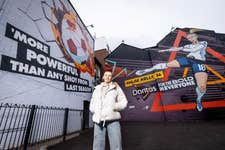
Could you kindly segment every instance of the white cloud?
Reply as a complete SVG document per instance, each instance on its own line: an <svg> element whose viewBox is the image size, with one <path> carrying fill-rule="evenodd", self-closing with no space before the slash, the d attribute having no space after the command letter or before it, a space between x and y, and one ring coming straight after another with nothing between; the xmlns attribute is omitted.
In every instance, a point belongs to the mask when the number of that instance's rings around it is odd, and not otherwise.
<svg viewBox="0 0 225 150"><path fill-rule="evenodd" d="M179 0L70 0L86 25L90 24L94 24L94 29L90 29L93 34L96 33L97 37L105 36L107 39L111 48L113 49L123 40L125 40L125 43L133 45L139 47L146 47L153 46L167 34L172 26L179 27L194 27L198 28L214 30L220 33L225 33L225 15L224 11L225 1L223 0L191 0L187 1Z"/></svg>

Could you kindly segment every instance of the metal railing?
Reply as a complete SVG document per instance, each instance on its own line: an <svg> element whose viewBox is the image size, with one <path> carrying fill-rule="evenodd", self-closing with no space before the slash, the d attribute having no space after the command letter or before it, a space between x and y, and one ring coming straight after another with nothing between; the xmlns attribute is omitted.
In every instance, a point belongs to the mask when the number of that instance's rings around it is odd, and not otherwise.
<svg viewBox="0 0 225 150"><path fill-rule="evenodd" d="M9 104L0 104L0 150L5 149L3 150L12 149L19 149L26 150L28 146L48 141L52 139L62 137L65 141L65 137L69 134L78 132L82 130L83 110L70 109L66 108L47 107L32 105L27 105Z"/></svg>

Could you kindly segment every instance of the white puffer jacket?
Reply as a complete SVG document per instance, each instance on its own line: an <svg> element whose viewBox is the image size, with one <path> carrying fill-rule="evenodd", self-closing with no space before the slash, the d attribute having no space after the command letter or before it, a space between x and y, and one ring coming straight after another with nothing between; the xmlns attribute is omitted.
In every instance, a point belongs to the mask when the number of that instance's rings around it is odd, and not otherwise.
<svg viewBox="0 0 225 150"><path fill-rule="evenodd" d="M100 123L100 121L105 121L116 120L121 118L120 111L126 108L127 104L127 99L124 93L118 84L114 82L111 82L108 89L105 95L103 95L103 84L105 83L102 83L96 86L94 91L92 97L90 104L90 110L93 114L93 118L92 118L95 123Z"/></svg>

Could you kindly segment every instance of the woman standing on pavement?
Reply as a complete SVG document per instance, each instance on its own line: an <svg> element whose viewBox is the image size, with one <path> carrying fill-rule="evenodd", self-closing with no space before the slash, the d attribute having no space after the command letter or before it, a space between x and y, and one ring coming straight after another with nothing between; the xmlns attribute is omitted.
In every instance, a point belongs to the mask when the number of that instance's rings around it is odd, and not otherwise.
<svg viewBox="0 0 225 150"><path fill-rule="evenodd" d="M109 140L110 148L110 150L122 150L121 130L119 121L121 117L120 112L121 111L126 108L127 104L127 100L125 95L124 93L118 84L114 82L112 82L112 72L108 71L106 71L103 76L103 82L95 87L90 104L90 110L93 114L94 129L94 133L93 150L105 150L105 138L106 132L107 130Z"/></svg>

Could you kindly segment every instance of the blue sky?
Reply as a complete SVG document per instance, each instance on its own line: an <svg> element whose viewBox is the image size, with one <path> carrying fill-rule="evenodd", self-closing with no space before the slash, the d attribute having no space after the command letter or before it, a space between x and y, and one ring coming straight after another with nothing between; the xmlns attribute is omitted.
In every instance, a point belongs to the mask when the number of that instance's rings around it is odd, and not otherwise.
<svg viewBox="0 0 225 150"><path fill-rule="evenodd" d="M186 1L182 0L71 0L72 3L82 19L86 25L93 24L95 28L89 28L90 32L98 37L104 36L107 40L109 45L112 50L121 43L122 39L127 44L142 48L153 46L159 41L167 34L170 32L171 27L191 27L214 30L220 33L225 33L225 0L190 0Z"/></svg>

